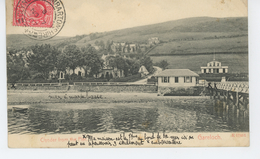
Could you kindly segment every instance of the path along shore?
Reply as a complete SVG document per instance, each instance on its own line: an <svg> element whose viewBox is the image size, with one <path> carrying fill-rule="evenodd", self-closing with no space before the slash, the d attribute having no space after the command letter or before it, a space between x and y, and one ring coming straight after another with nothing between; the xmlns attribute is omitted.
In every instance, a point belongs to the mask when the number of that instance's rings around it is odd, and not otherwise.
<svg viewBox="0 0 260 159"><path fill-rule="evenodd" d="M43 91L15 90L11 90L7 92L7 101L8 105L21 105L25 104L50 103L142 103L162 101L166 101L170 99L175 100L173 99L188 98L207 98L209 97L201 96L157 96L157 93L125 93L127 92L119 93L114 93L92 92L79 92L73 91L75 92L57 91Z"/></svg>

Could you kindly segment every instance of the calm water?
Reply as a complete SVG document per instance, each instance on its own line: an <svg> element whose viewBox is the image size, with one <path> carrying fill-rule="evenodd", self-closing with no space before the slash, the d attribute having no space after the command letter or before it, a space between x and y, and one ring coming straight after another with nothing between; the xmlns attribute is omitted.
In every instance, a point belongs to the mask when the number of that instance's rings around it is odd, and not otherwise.
<svg viewBox="0 0 260 159"><path fill-rule="evenodd" d="M8 128L10 134L32 134L45 133L49 134L62 133L66 134L73 133L98 133L105 132L109 133L124 132L179 132L218 132L241 131L249 131L249 122L247 113L242 111L237 113L237 110L231 106L227 107L227 109L222 109L221 102L199 97L185 97L177 98L175 97L165 102L149 103L141 103L113 104L101 103L95 104L83 103L77 104L73 103L67 104L62 103L60 104L30 105L28 111L22 112L13 112L10 105L8 108Z"/></svg>

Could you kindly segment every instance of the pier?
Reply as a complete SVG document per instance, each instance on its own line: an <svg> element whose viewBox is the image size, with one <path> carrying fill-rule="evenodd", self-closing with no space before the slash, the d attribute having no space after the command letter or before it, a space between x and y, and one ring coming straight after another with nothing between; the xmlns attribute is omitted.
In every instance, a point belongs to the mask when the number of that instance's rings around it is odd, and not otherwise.
<svg viewBox="0 0 260 159"><path fill-rule="evenodd" d="M236 120L248 120L249 116L249 86L248 82L211 82L210 84L209 82L207 88L210 94L210 98L215 100L215 108L213 108L218 110L217 112L222 114L223 118L224 117L228 115L229 117L232 116L233 120L234 121L239 122Z"/></svg>

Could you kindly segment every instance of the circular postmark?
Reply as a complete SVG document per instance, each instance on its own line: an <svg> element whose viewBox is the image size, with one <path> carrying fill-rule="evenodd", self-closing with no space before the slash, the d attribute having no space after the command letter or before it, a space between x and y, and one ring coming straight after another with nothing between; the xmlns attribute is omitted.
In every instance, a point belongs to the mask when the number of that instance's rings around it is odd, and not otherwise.
<svg viewBox="0 0 260 159"><path fill-rule="evenodd" d="M52 6L48 3L44 1L37 1L30 3L26 9L25 12L24 16L26 24L29 26L36 27L52 27L53 21L53 10Z"/></svg>
<svg viewBox="0 0 260 159"><path fill-rule="evenodd" d="M46 40L52 38L58 34L60 32L64 25L66 20L66 14L64 6L61 0L14 0L14 10L13 25L16 26L21 26L25 27L24 31L23 33L30 38L38 40Z"/></svg>

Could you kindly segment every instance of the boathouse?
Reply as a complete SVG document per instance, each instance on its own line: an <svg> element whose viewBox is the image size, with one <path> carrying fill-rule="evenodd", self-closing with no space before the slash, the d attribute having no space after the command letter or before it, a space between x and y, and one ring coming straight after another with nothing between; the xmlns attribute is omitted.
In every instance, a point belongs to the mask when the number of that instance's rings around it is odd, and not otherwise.
<svg viewBox="0 0 260 159"><path fill-rule="evenodd" d="M167 69L156 75L158 78L158 87L171 87L188 86L196 86L197 82L198 84L198 79L199 75L192 71L188 69Z"/></svg>
<svg viewBox="0 0 260 159"><path fill-rule="evenodd" d="M167 69L156 75L157 79L158 77L158 95L172 94L173 95L193 95L197 88L194 87L197 86L198 82L198 77L200 76L196 73L188 69Z"/></svg>

